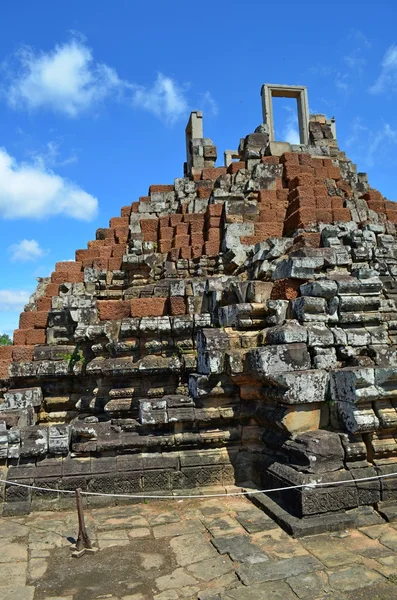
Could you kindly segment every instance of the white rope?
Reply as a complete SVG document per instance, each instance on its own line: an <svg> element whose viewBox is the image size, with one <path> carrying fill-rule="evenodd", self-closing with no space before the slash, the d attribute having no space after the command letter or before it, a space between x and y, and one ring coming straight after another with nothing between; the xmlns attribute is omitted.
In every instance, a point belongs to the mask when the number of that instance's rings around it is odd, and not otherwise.
<svg viewBox="0 0 397 600"><path fill-rule="evenodd" d="M344 480L332 482L312 482L308 483L262 490L258 490L217 494L183 495L176 494L172 495L119 494L81 491L81 495L122 498L145 499L170 499L215 498L235 496L249 496L289 490L306 488L313 489L319 487L333 486L347 484L397 477L397 472L393 473L360 478ZM66 490L51 488L47 488L10 481L0 478L0 482L9 485L41 491L68 494L75 494L75 490Z"/></svg>

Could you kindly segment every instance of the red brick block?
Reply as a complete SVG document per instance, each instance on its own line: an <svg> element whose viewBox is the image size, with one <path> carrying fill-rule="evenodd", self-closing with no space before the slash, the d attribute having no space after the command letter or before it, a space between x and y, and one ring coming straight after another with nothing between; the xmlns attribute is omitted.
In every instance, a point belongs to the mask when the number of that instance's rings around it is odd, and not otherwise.
<svg viewBox="0 0 397 600"><path fill-rule="evenodd" d="M209 216L212 217L221 217L223 212L223 203L219 203L221 204L213 204L209 205L207 211Z"/></svg>
<svg viewBox="0 0 397 600"><path fill-rule="evenodd" d="M51 309L52 303L51 299L52 298L43 296L44 297L40 297L37 301L37 307L39 311L47 311L47 312Z"/></svg>
<svg viewBox="0 0 397 600"><path fill-rule="evenodd" d="M306 153L301 153L297 156L299 157L299 164L302 165L312 167L314 166L314 162L312 157L310 154Z"/></svg>
<svg viewBox="0 0 397 600"><path fill-rule="evenodd" d="M114 300L98 300L97 304L98 310L98 315L100 320L118 320L130 317L130 301Z"/></svg>
<svg viewBox="0 0 397 600"><path fill-rule="evenodd" d="M328 176L328 178L333 179L338 182L341 178L341 173L339 168L337 167L332 166L327 168Z"/></svg>
<svg viewBox="0 0 397 600"><path fill-rule="evenodd" d="M397 224L397 210L386 210L386 215L388 220L392 223Z"/></svg>
<svg viewBox="0 0 397 600"><path fill-rule="evenodd" d="M314 178L312 173L302 173L290 180L289 181L288 185L290 190L303 186L313 187L314 183Z"/></svg>
<svg viewBox="0 0 397 600"><path fill-rule="evenodd" d="M226 174L228 172L227 171L226 167L212 167L208 168L204 168L201 173L201 179L204 180L210 180L215 181L219 177Z"/></svg>
<svg viewBox="0 0 397 600"><path fill-rule="evenodd" d="M220 248L219 243L215 242L205 242L204 247L204 255L207 256L217 256L219 253Z"/></svg>
<svg viewBox="0 0 397 600"><path fill-rule="evenodd" d="M81 262L69 261L64 261L62 262L57 262L55 266L55 270L56 272L77 273L81 271L82 267L82 266Z"/></svg>
<svg viewBox="0 0 397 600"><path fill-rule="evenodd" d="M103 259L108 259L110 258L112 254L112 250L115 245L114 241L113 244L106 246L105 246L98 248L98 252L99 256L98 258Z"/></svg>
<svg viewBox="0 0 397 600"><path fill-rule="evenodd" d="M300 294L300 285L305 281L298 279L286 278L275 281L271 293L270 298L276 300L292 300L297 298Z"/></svg>
<svg viewBox="0 0 397 600"><path fill-rule="evenodd" d="M112 271L116 271L121 270L122 264L122 257L113 257L108 259L108 263L107 270Z"/></svg>
<svg viewBox="0 0 397 600"><path fill-rule="evenodd" d="M282 155L280 159L280 162L284 164L288 164L288 166L299 166L299 158L297 153L289 152L287 152Z"/></svg>
<svg viewBox="0 0 397 600"><path fill-rule="evenodd" d="M34 346L12 346L12 358L13 362L31 362L33 359L33 354Z"/></svg>
<svg viewBox="0 0 397 600"><path fill-rule="evenodd" d="M0 379L6 380L9 376L8 375L8 367L10 363L10 361L6 360L0 360Z"/></svg>
<svg viewBox="0 0 397 600"><path fill-rule="evenodd" d="M326 223L332 223L333 219L333 215L331 207L330 206L329 210L325 209L318 209L316 210L316 214L317 222Z"/></svg>
<svg viewBox="0 0 397 600"><path fill-rule="evenodd" d="M273 164L273 165L281 163L280 162L280 158L276 156L266 156L261 158L261 163L264 164Z"/></svg>
<svg viewBox="0 0 397 600"><path fill-rule="evenodd" d="M174 237L174 227L160 227L159 233L159 237L160 241L167 240L171 242Z"/></svg>
<svg viewBox="0 0 397 600"><path fill-rule="evenodd" d="M141 196L143 197L139 197L139 203L151 202L150 201L150 196Z"/></svg>
<svg viewBox="0 0 397 600"><path fill-rule="evenodd" d="M246 168L246 164L245 161L235 161L237 162L233 162L228 166L227 171L227 173L232 174L234 174L238 172L239 170L244 169Z"/></svg>
<svg viewBox="0 0 397 600"><path fill-rule="evenodd" d="M220 243L221 237L219 228L210 228L206 233L206 241L209 242L215 242Z"/></svg>
<svg viewBox="0 0 397 600"><path fill-rule="evenodd" d="M12 359L12 354L13 346L11 345L4 346L6 345L2 346L0 346L0 360L4 360L11 361Z"/></svg>
<svg viewBox="0 0 397 600"><path fill-rule="evenodd" d="M16 345L25 345L26 343L26 330L16 329L13 334L13 344Z"/></svg>
<svg viewBox="0 0 397 600"><path fill-rule="evenodd" d="M288 198L289 190L285 188L281 189L276 190L276 192L277 200L280 201L284 202L288 200Z"/></svg>
<svg viewBox="0 0 397 600"><path fill-rule="evenodd" d="M175 235L187 235L189 234L189 230L190 224L188 223L180 223L176 225L175 230Z"/></svg>
<svg viewBox="0 0 397 600"><path fill-rule="evenodd" d="M324 180L328 178L328 169L324 167L316 166L314 169L314 174L315 178L318 178Z"/></svg>
<svg viewBox="0 0 397 600"><path fill-rule="evenodd" d="M75 255L76 261L83 262L83 260L92 260L97 257L99 256L99 254L98 249L93 248L95 249L84 249L76 250Z"/></svg>
<svg viewBox="0 0 397 600"><path fill-rule="evenodd" d="M180 258L183 259L187 260L191 259L192 255L192 249L190 245L188 246L184 246L180 248Z"/></svg>
<svg viewBox="0 0 397 600"><path fill-rule="evenodd" d="M343 198L337 197L331 197L330 200L331 200L331 204L332 210L335 210L344 208L344 202Z"/></svg>
<svg viewBox="0 0 397 600"><path fill-rule="evenodd" d="M215 228L213 227L219 228L221 224L221 217L209 217L208 219L207 217L206 224L207 228Z"/></svg>
<svg viewBox="0 0 397 600"><path fill-rule="evenodd" d="M276 236L281 236L283 232L283 223L274 223L270 222L255 223L255 237L259 237L264 240L269 237Z"/></svg>
<svg viewBox="0 0 397 600"><path fill-rule="evenodd" d="M385 200L385 209L388 210L396 210L397 208L397 202L388 200Z"/></svg>
<svg viewBox="0 0 397 600"><path fill-rule="evenodd" d="M201 233L203 232L204 227L204 223L202 222L191 222L190 225L190 234Z"/></svg>
<svg viewBox="0 0 397 600"><path fill-rule="evenodd" d="M157 241L158 223L158 219L143 219L140 221L141 231L144 237L144 241L150 241L154 242Z"/></svg>
<svg viewBox="0 0 397 600"><path fill-rule="evenodd" d="M284 169L284 178L287 182L288 181L301 174L302 173L301 169L302 168L297 165L293 165L291 166L287 165Z"/></svg>
<svg viewBox="0 0 397 600"><path fill-rule="evenodd" d="M192 259L196 259L201 258L201 257L203 254L203 244L193 244L193 241L192 243L192 250L191 255L192 253Z"/></svg>
<svg viewBox="0 0 397 600"><path fill-rule="evenodd" d="M125 217L129 219L132 211L132 205L126 205L128 206L123 206L121 209L121 217Z"/></svg>
<svg viewBox="0 0 397 600"><path fill-rule="evenodd" d="M122 258L122 257L126 252L126 248L124 244L122 245L115 245L111 247L111 258Z"/></svg>
<svg viewBox="0 0 397 600"><path fill-rule="evenodd" d="M45 329L47 325L48 317L48 311L45 310L33 312L32 313L34 316L34 323L33 327L36 329Z"/></svg>
<svg viewBox="0 0 397 600"><path fill-rule="evenodd" d="M169 313L171 316L182 315L186 314L186 308L185 297L183 296L171 296L169 299Z"/></svg>
<svg viewBox="0 0 397 600"><path fill-rule="evenodd" d="M158 247L160 253L165 253L170 251L172 247L172 240L160 240Z"/></svg>
<svg viewBox="0 0 397 600"><path fill-rule="evenodd" d="M110 219L109 224L109 225L111 229L115 229L129 226L129 218L127 217L114 217Z"/></svg>
<svg viewBox="0 0 397 600"><path fill-rule="evenodd" d="M30 345L45 344L46 340L46 336L45 331L44 329L27 329L26 332L26 345Z"/></svg>
<svg viewBox="0 0 397 600"><path fill-rule="evenodd" d="M323 197L328 196L328 191L326 186L322 184L323 185L314 185L313 188L313 192L315 197Z"/></svg>
<svg viewBox="0 0 397 600"><path fill-rule="evenodd" d="M155 192L170 192L174 191L174 185L169 184L171 185L163 184L165 185L159 184L154 184L156 185L151 185L149 188L149 195Z"/></svg>
<svg viewBox="0 0 397 600"><path fill-rule="evenodd" d="M197 195L199 199L205 199L210 198L212 192L212 188L207 188L203 187L197 189Z"/></svg>
<svg viewBox="0 0 397 600"><path fill-rule="evenodd" d="M324 196L326 197L317 197L316 200L316 205L317 209L327 210L331 210L332 208L332 202L330 197L328 196Z"/></svg>
<svg viewBox="0 0 397 600"><path fill-rule="evenodd" d="M99 247L101 247L105 245L105 240L90 240L87 245L89 250L95 249Z"/></svg>
<svg viewBox="0 0 397 600"><path fill-rule="evenodd" d="M333 168L333 164L332 159L328 158L323 158L322 160L321 158L322 166L328 168Z"/></svg>
<svg viewBox="0 0 397 600"><path fill-rule="evenodd" d="M200 213L191 213L187 214L183 214L183 222L186 223L191 223L195 222L204 223L205 215Z"/></svg>
<svg viewBox="0 0 397 600"><path fill-rule="evenodd" d="M114 233L113 229L109 228L100 228L96 230L96 239L99 240L109 239L109 238L113 239L114 237Z"/></svg>
<svg viewBox="0 0 397 600"><path fill-rule="evenodd" d="M192 246L204 245L204 238L203 231L199 232L201 233L192 233L190 237L190 242Z"/></svg>
<svg viewBox="0 0 397 600"><path fill-rule="evenodd" d="M139 207L139 203L137 202L136 202L132 204L132 213L137 214L138 212Z"/></svg>
<svg viewBox="0 0 397 600"><path fill-rule="evenodd" d="M336 209L332 211L333 213L333 220L335 221L339 221L344 222L351 221L351 214L350 209L346 208L342 208L340 209Z"/></svg>
<svg viewBox="0 0 397 600"><path fill-rule="evenodd" d="M127 227L122 227L120 228L116 228L115 231L115 237L116 243L121 244L126 244L128 240L129 236L129 228Z"/></svg>
<svg viewBox="0 0 397 600"><path fill-rule="evenodd" d="M151 298L138 298L130 300L131 310L131 317L139 317L162 316L166 314L167 302L168 298L149 297Z"/></svg>
<svg viewBox="0 0 397 600"><path fill-rule="evenodd" d="M159 224L160 228L163 227L169 227L170 225L170 218L168 214L167 216L159 217Z"/></svg>
<svg viewBox="0 0 397 600"><path fill-rule="evenodd" d="M260 203L265 202L277 202L277 191L275 190L266 190L260 189L262 190L259 190L258 198L258 202Z"/></svg>
<svg viewBox="0 0 397 600"><path fill-rule="evenodd" d="M383 197L381 193L377 190L375 189L369 189L363 196L364 199L368 201L383 201Z"/></svg>
<svg viewBox="0 0 397 600"><path fill-rule="evenodd" d="M190 241L190 237L189 235L185 235L181 234L183 235L176 235L173 240L172 245L174 247L176 247L183 248L188 246Z"/></svg>
<svg viewBox="0 0 397 600"><path fill-rule="evenodd" d="M294 241L294 249L297 247L307 247L307 246L316 248L320 248L321 238L321 234L313 232L304 232L297 236Z"/></svg>
<svg viewBox="0 0 397 600"><path fill-rule="evenodd" d="M59 285L55 283L50 283L46 286L45 293L46 297L51 297L60 295L59 294Z"/></svg>
<svg viewBox="0 0 397 600"><path fill-rule="evenodd" d="M173 227L182 222L183 218L183 215L181 214L174 214L170 215L170 226Z"/></svg>
<svg viewBox="0 0 397 600"><path fill-rule="evenodd" d="M19 321L19 329L25 330L34 327L34 320L33 311L25 311L20 314Z"/></svg>
<svg viewBox="0 0 397 600"><path fill-rule="evenodd" d="M386 206L384 201L367 200L368 208L376 212L380 213L384 213L386 210Z"/></svg>

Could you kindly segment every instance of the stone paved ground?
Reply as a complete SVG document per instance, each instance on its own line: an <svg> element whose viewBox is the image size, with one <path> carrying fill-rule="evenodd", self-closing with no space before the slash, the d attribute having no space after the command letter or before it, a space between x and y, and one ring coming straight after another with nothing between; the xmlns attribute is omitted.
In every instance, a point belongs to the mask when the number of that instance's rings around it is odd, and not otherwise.
<svg viewBox="0 0 397 600"><path fill-rule="evenodd" d="M199 499L159 502L86 510L86 519L93 540L100 548L99 553L77 559L71 557L70 541L76 534L76 513L43 512L20 518L0 518L0 600L177 600L181 599L220 600L293 600L299 599L356 600L389 600L397 598L397 524L380 524L339 533L318 535L295 540L286 534L248 500L241 497L229 497L225 499Z"/></svg>

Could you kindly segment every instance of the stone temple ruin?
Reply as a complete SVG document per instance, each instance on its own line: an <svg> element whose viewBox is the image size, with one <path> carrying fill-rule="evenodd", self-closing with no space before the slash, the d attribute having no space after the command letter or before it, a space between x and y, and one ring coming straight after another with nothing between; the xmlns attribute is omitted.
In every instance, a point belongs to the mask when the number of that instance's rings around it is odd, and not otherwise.
<svg viewBox="0 0 397 600"><path fill-rule="evenodd" d="M241 140L236 150L225 151L225 166L216 167L217 150L210 138L203 137L201 112L192 112L186 131L187 158L183 176L168 185L150 185L148 195L129 205L77 253L75 262L58 262L50 278L41 279L22 315L12 346L0 348L0 456L3 479L44 487L145 495L195 493L211 486L246 486L258 489L299 485L303 487L264 496L260 501L267 512L292 530L304 522L322 528L352 523L375 509L387 516L397 499L397 479L356 480L397 472L397 205L369 186L367 179L337 146L334 121L322 115L308 115L307 88L263 85L263 124ZM72 505L74 497L6 485L1 489L4 514L15 514L35 509L59 509ZM297 97L301 143L296 145L274 141L272 96ZM87 501L96 506L116 502L114 498L92 496ZM310 487L312 481L336 482L333 487Z"/></svg>

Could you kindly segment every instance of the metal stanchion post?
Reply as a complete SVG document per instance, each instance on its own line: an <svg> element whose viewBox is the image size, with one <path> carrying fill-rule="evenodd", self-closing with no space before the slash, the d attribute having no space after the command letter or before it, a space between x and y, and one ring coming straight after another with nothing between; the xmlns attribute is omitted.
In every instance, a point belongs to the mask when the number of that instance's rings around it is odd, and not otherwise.
<svg viewBox="0 0 397 600"><path fill-rule="evenodd" d="M98 548L93 548L89 537L86 528L85 524L81 490L80 488L75 490L76 503L78 516L78 523L79 527L78 536L76 544L71 547L73 557L79 557L87 553L96 553L98 550Z"/></svg>

